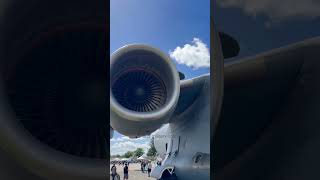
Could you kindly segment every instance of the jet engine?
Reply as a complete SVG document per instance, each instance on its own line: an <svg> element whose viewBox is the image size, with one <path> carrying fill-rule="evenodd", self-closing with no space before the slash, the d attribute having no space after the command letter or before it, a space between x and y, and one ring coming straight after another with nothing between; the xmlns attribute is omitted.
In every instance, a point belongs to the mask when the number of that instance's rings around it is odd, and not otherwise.
<svg viewBox="0 0 320 180"><path fill-rule="evenodd" d="M178 101L180 90L180 82L179 75L172 61L163 53L158 49L145 45L134 44L136 45L128 45L119 49L111 55L110 66L110 123L112 128L125 135L132 137L138 137L149 134L157 129L169 121L172 114Z"/></svg>

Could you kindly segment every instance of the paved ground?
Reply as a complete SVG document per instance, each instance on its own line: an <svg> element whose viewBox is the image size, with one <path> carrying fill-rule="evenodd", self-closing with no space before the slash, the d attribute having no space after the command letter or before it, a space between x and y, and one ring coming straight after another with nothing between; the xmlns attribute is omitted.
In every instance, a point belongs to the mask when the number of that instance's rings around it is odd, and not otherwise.
<svg viewBox="0 0 320 180"><path fill-rule="evenodd" d="M130 164L129 167L129 180L155 180L154 178L148 177L148 174L146 173L142 173L140 167L141 167L140 164L136 164L137 163L133 164ZM117 173L120 175L121 179L122 180L123 180L123 166L121 165L116 165L117 169ZM110 166L112 166L111 164Z"/></svg>

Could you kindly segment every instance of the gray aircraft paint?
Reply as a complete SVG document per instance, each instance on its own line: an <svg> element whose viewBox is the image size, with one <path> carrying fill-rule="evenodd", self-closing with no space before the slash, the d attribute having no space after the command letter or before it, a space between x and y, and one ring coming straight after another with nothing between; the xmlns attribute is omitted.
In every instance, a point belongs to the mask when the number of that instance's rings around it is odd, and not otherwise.
<svg viewBox="0 0 320 180"><path fill-rule="evenodd" d="M129 45L119 49L111 57L111 74L119 74L141 68L148 72L151 70L161 74L165 72L170 75L174 75L174 78L167 78L160 75L159 77L166 81L168 93L170 98L176 98L167 100L169 103L164 104L162 109L148 112L138 112L127 109L119 104L113 93L114 93L111 86L111 106L110 123L111 127L125 135L132 137L139 137L152 134L154 137L155 146L163 160L162 165L154 168L151 175L156 178L160 178L165 171L171 172L174 168L175 175L180 179L208 179L210 176L210 74L206 74L192 79L184 80L176 83L178 72L174 67L172 61L157 49L144 45ZM124 117L121 111L126 112ZM111 79L111 85L115 80ZM149 58L154 56L154 60ZM131 99L126 97L128 101Z"/></svg>
<svg viewBox="0 0 320 180"><path fill-rule="evenodd" d="M158 166L153 170L151 175L156 178L160 178L162 172L168 168L174 167L177 177L184 179L206 179L210 177L210 99L208 98L210 94L210 82L209 84L210 75L208 74L203 76L181 82L181 84L188 84L192 85L195 84L202 85L200 93L193 103L183 112L173 117L170 123L154 134L156 147L161 153L165 148L165 144L168 143L168 146L162 166Z"/></svg>

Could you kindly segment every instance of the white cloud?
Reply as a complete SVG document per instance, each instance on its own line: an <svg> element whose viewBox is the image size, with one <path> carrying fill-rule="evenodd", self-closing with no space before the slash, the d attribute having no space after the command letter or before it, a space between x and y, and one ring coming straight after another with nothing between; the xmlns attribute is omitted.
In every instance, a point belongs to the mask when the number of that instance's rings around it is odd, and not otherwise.
<svg viewBox="0 0 320 180"><path fill-rule="evenodd" d="M123 136L118 138L113 138L109 141L114 142L121 142L125 141L130 140L130 138L126 136Z"/></svg>
<svg viewBox="0 0 320 180"><path fill-rule="evenodd" d="M312 0L258 0L260 1L252 0L217 0L217 2L220 6L225 8L234 7L242 8L244 12L252 16L256 16L262 14L267 16L274 22L285 20L296 17L314 18L320 16L320 3L316 1Z"/></svg>
<svg viewBox="0 0 320 180"><path fill-rule="evenodd" d="M126 136L121 136L123 137L116 138L112 138L110 141L110 151L111 155L118 155L116 154L122 155L126 153L128 151L133 151L137 149L137 148L141 148L145 150L145 154L150 147L149 145L150 141L150 138L148 137L143 137L135 139L130 139L130 138Z"/></svg>
<svg viewBox="0 0 320 180"><path fill-rule="evenodd" d="M190 67L194 69L205 68L211 67L210 66L210 54L209 49L208 49L206 44L202 42L199 38L193 38L193 40L191 44L185 44L183 47L177 46L173 52L169 51L169 54L171 58L175 60L178 64L183 64Z"/></svg>

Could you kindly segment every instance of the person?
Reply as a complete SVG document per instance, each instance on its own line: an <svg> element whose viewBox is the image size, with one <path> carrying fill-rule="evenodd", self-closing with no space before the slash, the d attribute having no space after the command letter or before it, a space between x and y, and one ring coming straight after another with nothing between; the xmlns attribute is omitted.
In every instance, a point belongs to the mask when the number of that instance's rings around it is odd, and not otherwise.
<svg viewBox="0 0 320 180"><path fill-rule="evenodd" d="M127 162L124 167L124 171L123 169L124 173L124 177L123 180L128 180L128 169Z"/></svg>
<svg viewBox="0 0 320 180"><path fill-rule="evenodd" d="M120 177L117 173L117 172L115 164L113 164L113 166L111 168L111 174L112 180L120 180Z"/></svg>
<svg viewBox="0 0 320 180"><path fill-rule="evenodd" d="M142 160L141 165L141 170L143 174L144 172L144 162Z"/></svg>
<svg viewBox="0 0 320 180"><path fill-rule="evenodd" d="M143 168L146 173L147 171L147 162L144 162L144 168Z"/></svg>
<svg viewBox="0 0 320 180"><path fill-rule="evenodd" d="M148 177L150 177L150 172L151 174L152 165L150 161L148 164Z"/></svg>

